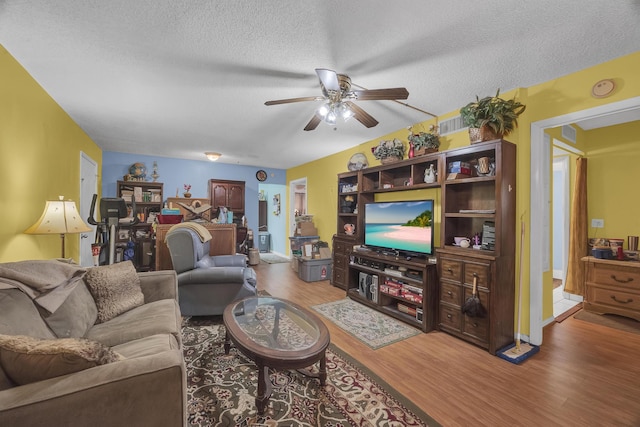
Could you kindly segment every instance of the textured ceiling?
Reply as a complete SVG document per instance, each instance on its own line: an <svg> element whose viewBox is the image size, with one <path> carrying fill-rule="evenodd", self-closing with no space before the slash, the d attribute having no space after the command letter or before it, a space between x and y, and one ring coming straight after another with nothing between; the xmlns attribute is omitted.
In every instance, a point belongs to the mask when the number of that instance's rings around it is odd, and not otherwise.
<svg viewBox="0 0 640 427"><path fill-rule="evenodd" d="M316 102L264 106L266 100L321 95L314 68L329 68L349 75L355 84L368 88L406 87L410 94L407 103L438 115L458 109L475 97L538 84L637 51L640 46L640 0L526 0L522 1L496 0L317 1L309 0L64 0L0 0L0 42L103 150L203 160L205 150L222 152L221 162L280 168L289 168L361 144L430 117L392 101L362 101L357 103L381 123L369 130L353 119L334 128L322 123L311 133L302 130L318 106Z"/></svg>

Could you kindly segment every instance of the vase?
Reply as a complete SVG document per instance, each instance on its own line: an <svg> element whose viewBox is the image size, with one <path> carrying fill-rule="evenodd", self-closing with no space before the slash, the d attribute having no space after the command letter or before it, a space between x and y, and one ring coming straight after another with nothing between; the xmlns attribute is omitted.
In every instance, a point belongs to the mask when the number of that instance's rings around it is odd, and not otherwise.
<svg viewBox="0 0 640 427"><path fill-rule="evenodd" d="M408 155L408 158L413 158L415 155L415 148L413 142L410 142L410 147Z"/></svg>
<svg viewBox="0 0 640 427"><path fill-rule="evenodd" d="M384 165L398 162L402 160L402 158L397 156L390 156L381 159L381 163Z"/></svg>
<svg viewBox="0 0 640 427"><path fill-rule="evenodd" d="M469 128L469 135L471 144L479 143L481 142L494 140L501 139L503 135L494 132L492 128L488 126L483 126L479 128Z"/></svg>
<svg viewBox="0 0 640 427"><path fill-rule="evenodd" d="M192 193L187 192L183 193L184 198L191 198L191 194Z"/></svg>

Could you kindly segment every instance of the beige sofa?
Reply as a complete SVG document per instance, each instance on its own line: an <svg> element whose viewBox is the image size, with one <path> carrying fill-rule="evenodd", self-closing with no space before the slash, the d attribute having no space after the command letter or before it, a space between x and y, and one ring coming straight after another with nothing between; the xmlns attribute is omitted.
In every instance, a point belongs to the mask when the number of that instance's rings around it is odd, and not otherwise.
<svg viewBox="0 0 640 427"><path fill-rule="evenodd" d="M16 356L5 348L0 348L0 396L0 426L186 426L186 371L180 335L181 317L177 300L177 279L174 271L155 272L137 273L144 300L142 304L108 320L89 325L88 330L83 334L83 325L95 318L96 308L90 299L95 297L86 281L80 281L55 315L49 316L21 289L0 289L0 333L5 337L25 336L39 338L38 342L61 342L68 336L70 341L100 343L117 355L118 360L48 379L17 385L6 365L15 363L8 356Z"/></svg>

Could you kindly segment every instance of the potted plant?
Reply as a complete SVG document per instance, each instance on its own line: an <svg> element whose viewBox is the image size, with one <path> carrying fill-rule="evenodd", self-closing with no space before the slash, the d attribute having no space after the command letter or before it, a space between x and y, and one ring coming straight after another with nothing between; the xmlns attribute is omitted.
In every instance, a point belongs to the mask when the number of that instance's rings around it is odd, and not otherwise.
<svg viewBox="0 0 640 427"><path fill-rule="evenodd" d="M429 132L423 132L413 133L412 127L408 127L409 135L408 139L410 144L414 150L414 155L418 156L438 151L440 144L439 136L436 131L436 127L432 125L429 130Z"/></svg>
<svg viewBox="0 0 640 427"><path fill-rule="evenodd" d="M183 188L184 188L183 196L186 198L190 198L191 197L190 188L191 190L191 185L189 184L184 184Z"/></svg>
<svg viewBox="0 0 640 427"><path fill-rule="evenodd" d="M476 95L476 101L468 104L460 109L460 114L465 125L469 127L469 131L471 143L479 142L501 138L510 134L517 126L517 117L525 111L526 106L514 99L506 100L499 97L499 88L495 96L488 96L481 99Z"/></svg>
<svg viewBox="0 0 640 427"><path fill-rule="evenodd" d="M396 162L404 158L405 149L405 145L398 139L396 138L392 140L381 140L379 144L372 148L372 152L375 158L381 160L381 164L386 164Z"/></svg>

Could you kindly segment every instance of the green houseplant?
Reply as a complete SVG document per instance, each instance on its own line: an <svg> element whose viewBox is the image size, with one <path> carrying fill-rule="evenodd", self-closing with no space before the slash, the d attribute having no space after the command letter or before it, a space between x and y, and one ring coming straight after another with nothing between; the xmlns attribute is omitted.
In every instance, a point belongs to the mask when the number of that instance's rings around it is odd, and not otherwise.
<svg viewBox="0 0 640 427"><path fill-rule="evenodd" d="M499 88L495 96L488 96L481 99L476 95L476 101L468 104L460 109L460 114L465 125L469 127L470 138L472 143L495 139L499 139L511 133L517 126L517 117L525 111L526 106L514 99L506 100L499 97Z"/></svg>
<svg viewBox="0 0 640 427"><path fill-rule="evenodd" d="M404 159L405 150L405 146L403 142L396 138L392 140L381 140L379 144L372 148L372 153L376 159L380 159L383 164L390 163Z"/></svg>
<svg viewBox="0 0 640 427"><path fill-rule="evenodd" d="M412 128L412 126L407 128L409 132L408 140L415 150L415 155L421 155L438 151L440 144L439 136L435 130L436 126L431 126L428 132L421 132L415 133Z"/></svg>

